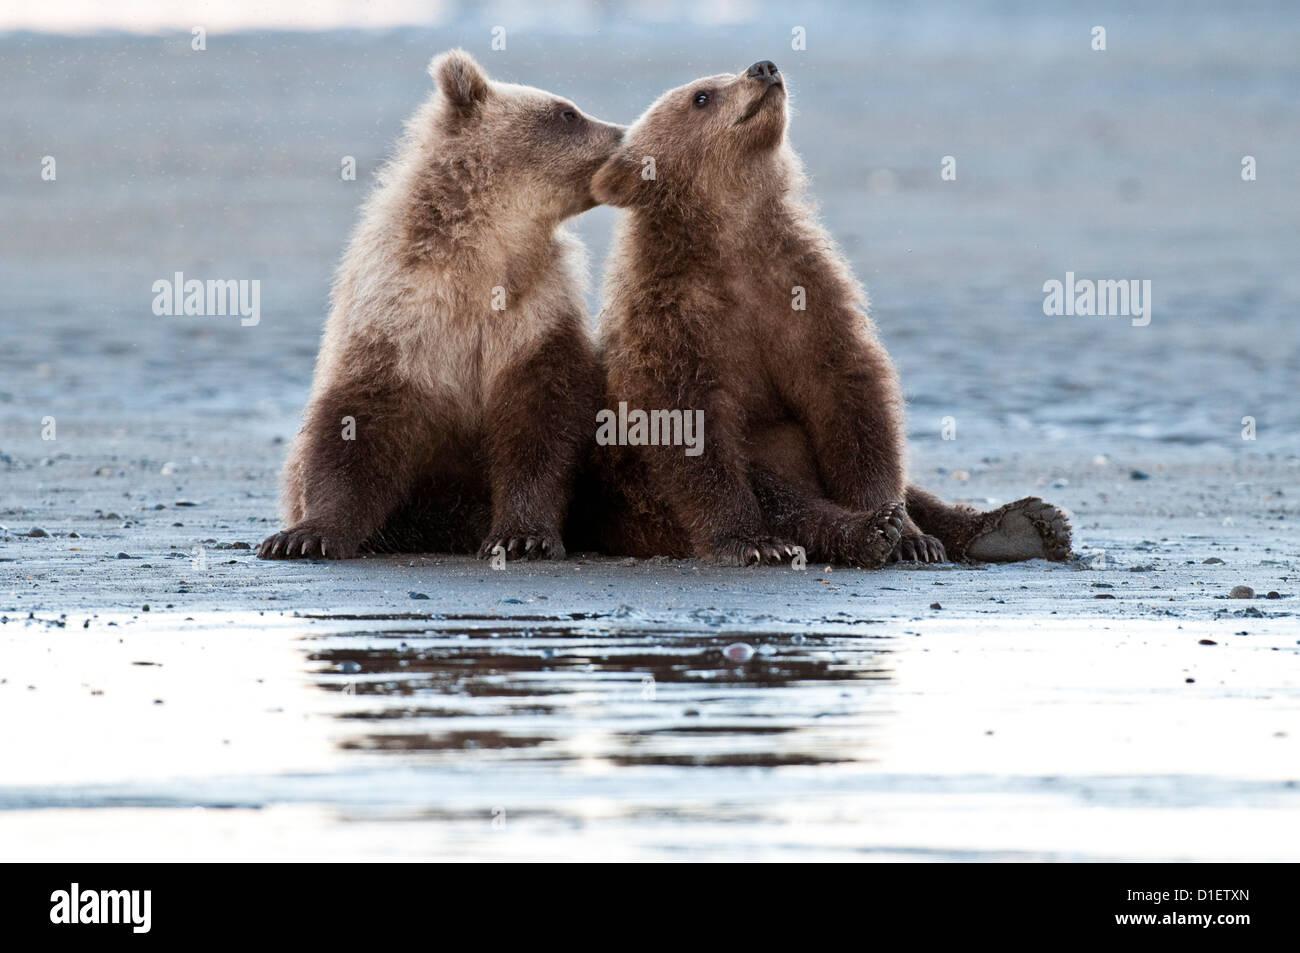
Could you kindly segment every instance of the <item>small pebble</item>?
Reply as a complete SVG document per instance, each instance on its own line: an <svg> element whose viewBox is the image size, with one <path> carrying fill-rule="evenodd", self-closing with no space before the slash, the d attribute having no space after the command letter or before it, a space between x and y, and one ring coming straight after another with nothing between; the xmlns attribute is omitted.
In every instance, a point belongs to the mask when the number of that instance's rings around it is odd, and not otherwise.
<svg viewBox="0 0 1300 953"><path fill-rule="evenodd" d="M749 661L754 655L755 651L753 647L747 643L739 642L727 645L723 651L726 658L732 661L741 663Z"/></svg>
<svg viewBox="0 0 1300 953"><path fill-rule="evenodd" d="M28 537L49 537L49 533L42 528L38 527L33 527L27 534Z"/></svg>
<svg viewBox="0 0 1300 953"><path fill-rule="evenodd" d="M1270 599L1280 599L1281 597L1280 593L1276 591L1270 591L1266 594L1265 598Z"/></svg>
<svg viewBox="0 0 1300 953"><path fill-rule="evenodd" d="M1254 598L1255 592L1250 586L1240 585L1234 587L1229 594L1231 598L1242 599L1249 599Z"/></svg>
<svg viewBox="0 0 1300 953"><path fill-rule="evenodd" d="M1197 644L1204 645L1209 645L1211 646L1219 644L1216 641L1208 639L1201 639Z"/></svg>
<svg viewBox="0 0 1300 953"><path fill-rule="evenodd" d="M417 599L422 599L426 600L429 598L427 594L421 592L413 591L409 591L408 594L409 598L414 600Z"/></svg>
<svg viewBox="0 0 1300 953"><path fill-rule="evenodd" d="M933 610L940 610L944 607L938 602L933 602L935 603L931 603L929 608Z"/></svg>
<svg viewBox="0 0 1300 953"><path fill-rule="evenodd" d="M1143 471L1135 469L1130 471L1130 479L1136 481L1146 480L1150 479L1150 475Z"/></svg>

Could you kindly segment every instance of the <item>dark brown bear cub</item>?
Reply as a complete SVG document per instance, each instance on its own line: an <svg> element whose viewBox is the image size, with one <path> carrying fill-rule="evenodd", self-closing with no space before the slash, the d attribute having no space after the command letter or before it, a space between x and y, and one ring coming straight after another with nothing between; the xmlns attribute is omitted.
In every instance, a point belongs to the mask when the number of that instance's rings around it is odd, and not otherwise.
<svg viewBox="0 0 1300 953"><path fill-rule="evenodd" d="M592 418L599 401L601 373L584 323L584 252L559 224L593 205L589 180L620 143L622 128L586 117L569 101L534 88L491 81L468 54L452 50L429 66L439 88L409 122L404 139L366 205L339 272L303 429L294 442L285 470L285 529L261 543L262 558L351 557L362 551L504 551L507 557L564 557L561 533L577 459L590 439Z"/></svg>
<svg viewBox="0 0 1300 953"><path fill-rule="evenodd" d="M743 71L699 80L662 95L628 131L623 146L597 174L591 189L599 200L625 209L608 273L600 332L608 373L606 406L702 412L704 440L694 456L671 444L605 449L609 505L619 517L602 519L599 544L609 552L706 556L728 563L780 562L799 544L811 559L873 568L894 559L1066 557L1070 533L1063 513L1036 499L1023 500L988 515L949 505L907 483L904 471L904 406L894 368L867 313L866 296L805 198L800 163L786 140L787 106L784 79L766 60Z"/></svg>

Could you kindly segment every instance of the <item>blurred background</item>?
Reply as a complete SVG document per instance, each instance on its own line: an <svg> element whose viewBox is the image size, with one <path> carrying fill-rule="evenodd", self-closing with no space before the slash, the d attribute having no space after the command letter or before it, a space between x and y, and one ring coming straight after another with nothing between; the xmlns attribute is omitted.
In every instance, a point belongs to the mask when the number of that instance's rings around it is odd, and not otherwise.
<svg viewBox="0 0 1300 953"><path fill-rule="evenodd" d="M432 88L424 67L433 53L460 44L498 77L554 89L604 119L628 123L664 88L770 57L787 73L796 109L790 133L830 227L872 295L874 314L903 373L916 451L940 454L940 418L954 416L961 440L1103 453L1122 440L1221 454L1295 453L1298 417L1300 208L1300 15L1290 2L1098 2L1079 9L1004 0L915 6L885 2L796 4L749 0L638 3L270 2L64 2L0 10L0 209L0 439L28 441L45 413L88 435L146 422L152 435L258 437L292 434L307 389L331 276L372 176L409 115ZM152 283L179 270L188 277L261 279L262 323L249 329L234 319L154 316ZM1149 327L1133 327L1126 318L1044 316L1042 284L1072 271L1080 278L1151 279L1155 305ZM598 280L614 216L601 208L574 223L588 244ZM1241 417L1257 418L1258 441L1241 440ZM357 180L340 179L341 157L356 157ZM1242 157L1256 158L1257 181L1242 181ZM942 157L955 157L956 181L940 179ZM57 161L56 180L42 180L44 156ZM1092 49L1096 25L1106 28L1106 51ZM493 28L504 28L505 50L492 50ZM205 50L193 50L194 27L205 30Z"/></svg>

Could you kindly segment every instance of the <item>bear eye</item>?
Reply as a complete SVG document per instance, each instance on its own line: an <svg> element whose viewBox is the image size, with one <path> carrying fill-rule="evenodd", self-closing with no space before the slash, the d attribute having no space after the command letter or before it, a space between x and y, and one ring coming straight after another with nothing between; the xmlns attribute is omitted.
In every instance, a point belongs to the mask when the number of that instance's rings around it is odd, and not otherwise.
<svg viewBox="0 0 1300 953"><path fill-rule="evenodd" d="M572 122L578 120L578 115L576 111L571 109L566 109L560 114L565 121Z"/></svg>
<svg viewBox="0 0 1300 953"><path fill-rule="evenodd" d="M693 98L693 105L698 108L701 108L707 105L710 101L710 93L702 91L696 94Z"/></svg>

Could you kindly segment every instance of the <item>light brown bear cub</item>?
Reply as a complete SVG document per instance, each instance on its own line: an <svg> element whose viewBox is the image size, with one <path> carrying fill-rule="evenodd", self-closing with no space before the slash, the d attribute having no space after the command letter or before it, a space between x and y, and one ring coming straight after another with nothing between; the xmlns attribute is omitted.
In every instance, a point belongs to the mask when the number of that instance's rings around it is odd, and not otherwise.
<svg viewBox="0 0 1300 953"><path fill-rule="evenodd" d="M589 188L592 175L620 144L622 128L587 117L570 101L535 88L491 81L470 55L455 49L430 64L438 89L417 112L363 211L336 280L305 422L286 463L284 508L288 528L261 543L262 558L351 557L362 551L477 551L484 557L500 546L509 558L564 557L561 533L576 463L589 438L601 387L601 372L585 326L583 249L559 224L595 204Z"/></svg>
<svg viewBox="0 0 1300 953"><path fill-rule="evenodd" d="M812 559L875 568L889 560L1066 558L1070 530L1062 511L1031 497L988 514L949 505L906 482L904 467L904 404L895 370L868 316L865 295L805 198L800 163L786 139L787 109L785 83L773 63L765 60L738 74L708 77L667 92L631 127L619 152L597 173L591 189L600 201L625 208L610 266L600 331L608 375L606 407L703 410L703 452L687 456L678 445L607 453L609 508L620 516L600 520L598 546L613 553L708 556L729 563L780 562L799 544Z"/></svg>

